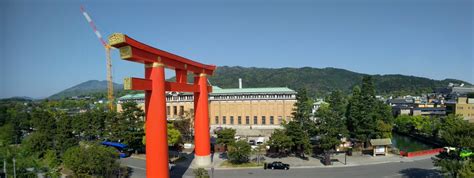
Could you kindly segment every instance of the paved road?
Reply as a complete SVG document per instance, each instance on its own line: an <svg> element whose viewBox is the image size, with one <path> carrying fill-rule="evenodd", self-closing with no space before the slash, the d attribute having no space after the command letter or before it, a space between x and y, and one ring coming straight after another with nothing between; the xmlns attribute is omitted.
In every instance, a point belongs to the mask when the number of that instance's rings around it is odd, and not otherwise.
<svg viewBox="0 0 474 178"><path fill-rule="evenodd" d="M120 159L121 163L123 166L127 166L130 168L131 172L131 177L134 178L145 178L146 176L146 161L142 159L140 159L129 157L130 158ZM186 172L190 172L187 174L192 175L193 175L192 170L188 168L191 163L193 156L191 155L190 159L181 162L177 165L171 170L170 175L173 178L179 178L184 177Z"/></svg>
<svg viewBox="0 0 474 178"><path fill-rule="evenodd" d="M386 177L388 178L397 177L406 177L410 178L427 177L441 177L438 172L434 168L431 159L425 159L416 161L406 162L385 163L381 164L346 167L333 167L311 168L293 168L287 171L281 170L246 169L220 170L215 170L213 174L215 178L232 178L255 177L271 178L280 177L302 178L317 177L335 177L348 178ZM134 171L131 177L145 177L145 161L131 158L123 159L121 164L129 165ZM179 166L171 172L171 177L194 177L192 171L186 167Z"/></svg>

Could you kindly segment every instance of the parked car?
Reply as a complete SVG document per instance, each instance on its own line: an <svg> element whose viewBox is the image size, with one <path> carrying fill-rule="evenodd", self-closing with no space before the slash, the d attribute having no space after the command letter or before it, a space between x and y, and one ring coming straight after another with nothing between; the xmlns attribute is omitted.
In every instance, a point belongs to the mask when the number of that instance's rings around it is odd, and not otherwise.
<svg viewBox="0 0 474 178"><path fill-rule="evenodd" d="M282 169L287 170L291 167L289 166L291 165L287 164L277 161L270 163L264 165L264 169Z"/></svg>
<svg viewBox="0 0 474 178"><path fill-rule="evenodd" d="M116 142L114 142L102 141L101 144L108 147L112 147L116 149L118 153L120 158L125 158L130 156L131 155L131 151L132 150L128 149L128 146L124 144Z"/></svg>

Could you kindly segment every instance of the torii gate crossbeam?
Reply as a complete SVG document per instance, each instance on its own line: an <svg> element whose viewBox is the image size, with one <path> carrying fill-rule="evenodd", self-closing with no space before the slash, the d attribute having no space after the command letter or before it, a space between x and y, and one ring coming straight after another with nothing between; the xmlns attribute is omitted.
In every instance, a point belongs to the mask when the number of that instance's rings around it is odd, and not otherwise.
<svg viewBox="0 0 474 178"><path fill-rule="evenodd" d="M166 91L188 92L194 92L195 119L194 123L195 135L195 162L197 166L206 166L210 164L210 140L208 100L208 93L212 91L212 87L207 85L207 76L212 75L216 67L212 65L205 65L185 58L147 45L137 41L121 33L115 33L109 36L109 44L114 47L119 48L121 58L129 61L141 63L145 64L145 78L126 78L124 81L124 88L130 90L145 90L145 95L146 131L145 135L146 139L146 169L147 177L157 178L162 177L169 178L168 157L167 131L166 108ZM164 68L174 69L176 73L176 82L166 82ZM187 76L188 72L194 74L194 84L187 84Z"/></svg>

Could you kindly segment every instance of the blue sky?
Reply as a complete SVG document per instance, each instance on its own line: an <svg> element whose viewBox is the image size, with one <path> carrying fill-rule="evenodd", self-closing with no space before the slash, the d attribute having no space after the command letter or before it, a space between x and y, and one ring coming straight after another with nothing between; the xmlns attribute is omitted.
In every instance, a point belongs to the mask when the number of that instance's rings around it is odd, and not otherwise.
<svg viewBox="0 0 474 178"><path fill-rule="evenodd" d="M474 83L473 40L473 2L469 0L342 0L300 1L293 0L268 2L259 0L229 1L149 1L138 0L132 1L74 1L46 0L41 2L20 0L5 0L0 2L0 98L15 96L46 97L74 85L91 79L106 80L105 54L103 49L80 12L79 8L82 3L105 37L115 32L121 32L150 45L207 64L235 66L278 67L300 67L307 66L320 68L329 67L342 68L362 73L375 74L399 74L420 76L436 79L455 78ZM132 76L139 77L143 76L143 65L120 60L116 50L113 55L113 66L114 82L121 83L124 77Z"/></svg>

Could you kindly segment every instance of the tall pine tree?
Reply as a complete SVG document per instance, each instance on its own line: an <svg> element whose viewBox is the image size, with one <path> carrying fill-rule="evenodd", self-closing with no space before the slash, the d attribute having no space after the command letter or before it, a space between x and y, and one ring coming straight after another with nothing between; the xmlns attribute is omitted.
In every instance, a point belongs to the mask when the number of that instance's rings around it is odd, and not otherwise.
<svg viewBox="0 0 474 178"><path fill-rule="evenodd" d="M351 137L355 138L365 143L365 146L368 146L369 139L378 138L387 138L391 137L391 133L393 122L393 118L391 114L390 108L382 102L377 100L375 97L375 93L376 93L372 78L371 76L365 76L362 81L362 86L359 90L359 87L354 87L352 96L349 102L346 115L347 117L347 126L350 133Z"/></svg>

